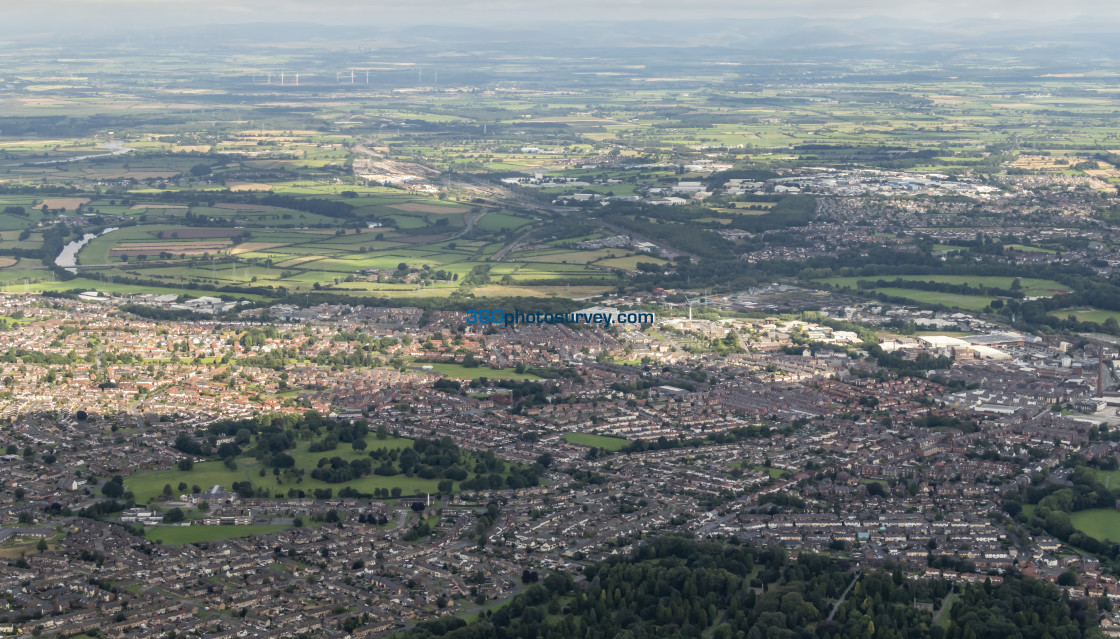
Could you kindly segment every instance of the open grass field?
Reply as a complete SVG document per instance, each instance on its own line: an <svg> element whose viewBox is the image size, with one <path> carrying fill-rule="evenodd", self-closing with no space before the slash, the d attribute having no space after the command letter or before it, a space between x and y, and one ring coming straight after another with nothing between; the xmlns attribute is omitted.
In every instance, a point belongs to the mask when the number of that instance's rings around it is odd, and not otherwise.
<svg viewBox="0 0 1120 639"><path fill-rule="evenodd" d="M1082 532L1096 539L1104 541L1120 542L1120 513L1114 509L1108 508L1106 509L1094 509L1071 513L1070 519L1073 526Z"/></svg>
<svg viewBox="0 0 1120 639"><path fill-rule="evenodd" d="M568 433L563 436L565 441L574 445L601 448L610 451L619 451L630 443L627 439L584 433Z"/></svg>
<svg viewBox="0 0 1120 639"><path fill-rule="evenodd" d="M1061 319L1065 319L1071 315L1075 317L1078 321L1087 322L1094 322L1102 324L1111 317L1120 323L1120 312L1095 309L1086 309L1080 310L1064 309L1063 310L1052 312L1050 315Z"/></svg>
<svg viewBox="0 0 1120 639"><path fill-rule="evenodd" d="M772 467L768 467L758 464L749 466L754 470L768 474L773 480L781 477L787 472L780 469Z"/></svg>
<svg viewBox="0 0 1120 639"><path fill-rule="evenodd" d="M1110 471L1094 470L1094 472L1100 482L1106 485L1107 488L1112 489L1120 488L1120 470Z"/></svg>
<svg viewBox="0 0 1120 639"><path fill-rule="evenodd" d="M601 260L594 263L597 266L630 270L636 270L638 262L662 265L669 263L665 260L643 254L638 254L625 257L621 257Z"/></svg>
<svg viewBox="0 0 1120 639"><path fill-rule="evenodd" d="M951 284L967 284L974 287L980 286L1006 289L1010 289L1015 277L987 276L931 275L881 275L862 277L837 277L822 279L818 281L842 288L846 287L856 289L859 281L863 280L872 281L884 280L891 283L896 279L901 279L905 281L937 282ZM1028 278L1019 278L1025 296L1050 296L1057 293L1068 291L1068 287L1051 280Z"/></svg>
<svg viewBox="0 0 1120 639"><path fill-rule="evenodd" d="M912 289L890 288L877 288L870 291L878 293L880 292L892 297L897 297L911 300L918 303L934 305L938 304L950 307L957 307L968 310L979 311L984 309L995 298L966 295L961 295L931 291L920 291Z"/></svg>
<svg viewBox="0 0 1120 639"><path fill-rule="evenodd" d="M236 459L237 468L231 471L220 461L197 462L191 471L172 469L135 474L125 478L125 487L135 495L137 503L147 503L156 499L166 484L171 486L173 495L177 496L183 492L178 487L180 482L187 484L189 492L195 484L205 491L217 484L231 491L233 483L250 481L255 488L265 488L273 495L286 495L292 488L309 493L317 489L331 489L336 494L344 488L349 487L364 493L372 494L378 488L389 490L400 488L404 497L438 492L439 479L425 479L415 476L396 475L392 476L371 475L340 483L329 483L311 478L309 474L295 479L283 475L277 476L254 459L243 455ZM316 467L320 459L338 457L346 461L367 457L370 452L380 449L397 450L411 446L412 440L392 437L382 440L371 434L366 437L368 449L361 451L354 450L349 444L340 444L335 450L315 452L308 451L310 442L302 442L294 449L286 452L294 458L296 468L310 470ZM473 468L472 453L463 452L467 457L466 468ZM453 489L458 492L458 481Z"/></svg>
<svg viewBox="0 0 1120 639"><path fill-rule="evenodd" d="M463 238L465 207L411 194L406 197L387 196L379 192L348 199L330 195L339 201L360 203L359 208L377 219L389 219L398 227L308 228L309 218L303 212L266 205L222 203L188 209L198 214L231 219L236 228L198 228L187 225L186 208L158 208L132 203L125 207L94 201L123 215L146 215L146 223L123 227L89 241L78 254L79 265L105 267L83 272L84 278L109 282L108 276L154 281L144 286L164 292L201 285L198 296L211 287L257 287L295 294L316 290L333 291L359 298L367 295L393 297L446 297L461 287L452 277L465 278L476 266L487 264L492 283L470 287L475 297L500 296L548 297L569 295L570 288L557 288L573 278L615 280L618 276L586 263L626 252L587 252L571 263L544 257L540 265L521 258L499 263L482 261L510 240L504 233L536 223L533 218L499 211L484 211L468 240ZM424 267L447 272L446 279L429 281L424 291L402 281L397 268L401 263L418 270ZM576 296L594 294L606 289L576 290ZM236 292L238 296L249 300L251 294ZM502 287L493 282L508 276ZM511 283L523 290L508 290ZM127 261L127 270L117 270Z"/></svg>
<svg viewBox="0 0 1120 639"><path fill-rule="evenodd" d="M307 491L330 488L336 492L347 486L363 492L372 493L375 488L401 488L404 495L414 495L437 491L438 481L400 475L390 477L372 475L336 485L306 477L299 482L274 476L268 468L264 477L259 476L262 465L252 458L243 456L237 459L237 470L229 470L221 461L198 462L190 472L173 469L133 475L126 478L124 486L135 494L137 503L146 503L153 500L162 492L164 485L170 484L175 495L181 494L177 486L181 481L190 487L197 485L204 490L218 484L231 491L233 482L251 481L255 487L265 487L275 494L285 494L292 488ZM370 451L377 449L399 449L412 445L410 440L395 438L380 440L371 434L367 438L368 450L355 452L349 444L341 444L335 451L309 452L309 442L302 442L295 449L287 452L296 460L296 468L314 468L320 458L339 457L348 461L367 456Z"/></svg>
<svg viewBox="0 0 1120 639"><path fill-rule="evenodd" d="M167 545L177 545L222 540L226 539L279 532L290 527L279 525L231 525L227 526L156 526L148 530L145 535L148 540Z"/></svg>
<svg viewBox="0 0 1120 639"><path fill-rule="evenodd" d="M37 547L39 541L34 541L28 542L23 540L0 546L0 558L13 560L40 553ZM60 545L55 543L48 543L48 550L52 552L56 552L60 549Z"/></svg>
<svg viewBox="0 0 1120 639"><path fill-rule="evenodd" d="M503 380L540 380L540 377L531 373L518 373L512 369L494 369L482 366L474 368L468 368L459 364L447 363L416 363L420 366L431 366L433 371L452 378L472 380L484 377L488 379Z"/></svg>

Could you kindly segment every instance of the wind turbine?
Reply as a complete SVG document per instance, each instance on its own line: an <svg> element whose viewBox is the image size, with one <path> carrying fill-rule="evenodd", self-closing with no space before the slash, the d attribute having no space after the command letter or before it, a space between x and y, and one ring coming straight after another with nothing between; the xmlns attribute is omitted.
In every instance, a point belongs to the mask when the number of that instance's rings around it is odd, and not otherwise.
<svg viewBox="0 0 1120 639"><path fill-rule="evenodd" d="M694 302L698 305L705 306L710 304L710 300L705 296L694 298L686 298L687 302L689 306L689 321L692 322L692 311Z"/></svg>

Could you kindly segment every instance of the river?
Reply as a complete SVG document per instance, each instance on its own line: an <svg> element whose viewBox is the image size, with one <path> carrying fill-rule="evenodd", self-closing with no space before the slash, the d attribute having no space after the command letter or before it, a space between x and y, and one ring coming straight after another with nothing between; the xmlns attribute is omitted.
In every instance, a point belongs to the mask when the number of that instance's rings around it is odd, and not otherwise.
<svg viewBox="0 0 1120 639"><path fill-rule="evenodd" d="M86 155L68 158L33 162L27 163L31 165L45 165L75 162L95 158L121 155L135 150L125 146L123 141L114 140L102 144L101 148L105 149L109 152Z"/></svg>
<svg viewBox="0 0 1120 639"><path fill-rule="evenodd" d="M119 227L112 227L104 229L100 234L88 233L84 235L79 239L66 244L55 261L56 265L60 266L73 273L77 273L77 262L76 257L78 252L83 246L96 237L118 230Z"/></svg>

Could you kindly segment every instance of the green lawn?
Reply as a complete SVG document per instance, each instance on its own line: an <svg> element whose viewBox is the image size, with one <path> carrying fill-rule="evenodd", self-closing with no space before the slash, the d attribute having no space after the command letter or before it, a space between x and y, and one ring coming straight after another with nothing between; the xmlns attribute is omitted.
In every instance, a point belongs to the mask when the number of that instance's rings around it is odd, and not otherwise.
<svg viewBox="0 0 1120 639"><path fill-rule="evenodd" d="M504 369L498 370L486 367L468 368L459 364L447 363L428 363L418 362L414 365L431 366L434 371L453 378L474 380L483 377L490 379L511 380L540 380L540 377L531 373L518 373L511 369Z"/></svg>
<svg viewBox="0 0 1120 639"><path fill-rule="evenodd" d="M946 604L937 625L947 630L951 621L951 611L953 606L960 597L959 593L953 592L950 596L950 598ZM935 610L935 616L938 611Z"/></svg>
<svg viewBox="0 0 1120 639"><path fill-rule="evenodd" d="M1082 532L1096 539L1104 541L1120 542L1120 512L1110 508L1088 510L1072 513L1070 517L1072 525Z"/></svg>
<svg viewBox="0 0 1120 639"><path fill-rule="evenodd" d="M198 462L190 472L173 469L142 473L125 478L125 487L133 492L137 503L148 503L160 495L165 485L170 484L175 497L183 493L178 487L179 482L187 483L188 489L196 484L205 491L218 484L231 491L233 482L251 481L255 488L265 487L272 494L286 494L292 487L309 494L316 489L332 489L336 495L346 486L370 495L378 488L388 489L401 488L403 497L438 492L439 479L426 479L415 476L411 477L399 474L392 476L371 475L342 483L333 484L311 478L309 474L298 480L274 475L271 468L267 468L251 457L243 455L236 459L237 470L230 470L220 461ZM316 467L320 459L338 457L347 461L368 456L369 452L377 449L398 450L411 446L412 439L390 437L381 441L371 432L366 439L368 448L363 451L355 451L350 444L342 443L334 450L314 452L308 450L310 442L302 441L294 450L286 451L295 459L295 467L310 470ZM470 451L462 451L466 457L465 468L473 468L476 461ZM259 475L263 467L265 476Z"/></svg>
<svg viewBox="0 0 1120 639"><path fill-rule="evenodd" d="M752 465L748 467L759 472L765 472L773 479L780 478L786 471L777 468L769 467L759 464Z"/></svg>
<svg viewBox="0 0 1120 639"><path fill-rule="evenodd" d="M968 310L979 311L983 310L994 298L966 295L961 295L931 291L922 291L910 289L894 288L879 288L870 290L866 293L883 293L889 296L907 299L918 303L934 305L939 304L949 307L957 307Z"/></svg>
<svg viewBox="0 0 1120 639"><path fill-rule="evenodd" d="M1058 310L1050 313L1051 316L1062 319L1066 319L1069 315L1073 315L1078 321L1085 322L1093 322L1103 324L1107 319L1112 318L1120 322L1120 312L1094 309L1085 309L1083 310Z"/></svg>
<svg viewBox="0 0 1120 639"><path fill-rule="evenodd" d="M184 544L218 540L279 532L290 527L279 525L238 525L234 526L189 526L185 527L167 526L157 526L147 531L146 538L153 541L159 540L166 545L180 545Z"/></svg>
<svg viewBox="0 0 1120 639"><path fill-rule="evenodd" d="M1056 254L1058 251L1037 247L1018 244L1012 244L1007 246L1004 248L1026 252L1038 252L1050 254Z"/></svg>
<svg viewBox="0 0 1120 639"><path fill-rule="evenodd" d="M1110 490L1120 488L1120 470L1108 471L1094 470L1094 472L1100 482L1105 483Z"/></svg>
<svg viewBox="0 0 1120 639"><path fill-rule="evenodd" d="M137 503L146 503L160 495L164 486L170 484L175 497L190 490L190 486L197 485L205 491L215 485L221 485L230 490L232 483L261 478L249 476L250 465L255 471L257 467L246 460L234 471L227 469L221 461L197 463L191 471L181 471L177 469L164 470L127 477L124 484L125 488L133 492ZM179 491L178 486L179 482L185 482L188 486L187 491Z"/></svg>
<svg viewBox="0 0 1120 639"><path fill-rule="evenodd" d="M625 439L614 437L583 433L569 433L564 435L564 440L569 443L581 446L595 447L610 451L619 451L631 442Z"/></svg>
<svg viewBox="0 0 1120 639"><path fill-rule="evenodd" d="M840 287L856 288L858 282L862 280L874 282L880 280L891 282L896 279L901 279L905 281L935 282L951 284L967 284L974 287L981 286L1006 289L1010 288L1015 278L1007 276L930 275L908 275L900 274L895 275L861 276L824 278L818 281ZM1040 296L1051 295L1057 291L1067 291L1067 287L1055 281L1035 278L1019 278L1024 293L1029 296Z"/></svg>

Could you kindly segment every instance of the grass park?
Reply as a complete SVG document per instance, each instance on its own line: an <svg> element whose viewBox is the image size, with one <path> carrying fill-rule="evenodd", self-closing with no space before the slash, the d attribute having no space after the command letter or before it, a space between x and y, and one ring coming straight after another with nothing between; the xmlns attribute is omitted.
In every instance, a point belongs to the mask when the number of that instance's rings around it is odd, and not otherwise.
<svg viewBox="0 0 1120 639"><path fill-rule="evenodd" d="M618 451L627 446L630 442L626 439L615 437L584 433L573 433L564 434L563 439L568 443L580 446L599 448L609 451Z"/></svg>
<svg viewBox="0 0 1120 639"><path fill-rule="evenodd" d="M137 503L152 503L162 494L165 486L170 485L174 498L198 486L204 492L217 485L231 492L234 482L251 482L255 488L265 488L273 495L284 497L291 488L309 493L317 489L331 489L335 494L348 487L363 493L371 494L377 489L388 491L399 487L402 496L412 496L438 492L439 480L399 474L390 476L373 474L339 483L332 483L311 478L309 473L298 478L285 473L277 474L254 458L243 454L234 459L235 468L231 469L223 461L207 461L195 463L192 470L171 469L134 474L125 478L124 486L134 494ZM392 437L383 440L370 433L365 440L368 448L358 451L348 444L341 444L334 450L313 452L309 450L311 442L303 441L287 452L294 460L294 469L309 471L316 468L320 459L337 457L347 462L368 457L371 452L380 450L391 451L412 447L412 439ZM474 466L474 454L463 450L467 469ZM459 492L459 483L455 481L453 491ZM476 477L476 473L470 472L467 479ZM179 484L185 484L187 488L181 489Z"/></svg>
<svg viewBox="0 0 1120 639"><path fill-rule="evenodd" d="M279 532L291 527L282 525L229 525L225 526L155 526L146 531L145 536L148 540L165 545L179 545L222 540L226 539Z"/></svg>
<svg viewBox="0 0 1120 639"><path fill-rule="evenodd" d="M429 367L434 371L451 378L473 380L483 378L497 380L533 381L543 379L531 372L519 373L512 369L495 369L487 367L466 367L461 364L437 362L435 363L417 363L416 366Z"/></svg>
<svg viewBox="0 0 1120 639"><path fill-rule="evenodd" d="M1080 322L1093 322L1102 324L1110 318L1120 322L1120 312L1088 308L1083 309L1065 309L1051 313L1051 316L1060 319L1065 319L1072 315Z"/></svg>
<svg viewBox="0 0 1120 639"><path fill-rule="evenodd" d="M1094 509L1070 513L1070 521L1075 528L1089 536L1102 541L1120 542L1120 512L1110 508Z"/></svg>
<svg viewBox="0 0 1120 639"><path fill-rule="evenodd" d="M874 281L883 280L890 282L899 279L906 281L931 282L979 287L1010 289L1015 278L1008 276L927 275L883 275L879 276L855 276L824 278L817 281L841 288L857 288L859 281ZM1030 278L1018 278L1025 295L1051 295L1057 292L1065 292L1069 288L1053 280Z"/></svg>
<svg viewBox="0 0 1120 639"><path fill-rule="evenodd" d="M867 294L881 293L891 297L904 298L924 305L941 305L975 311L983 311L996 297L962 294L897 287L895 280L922 282L933 282L956 285L997 288L1008 290L1016 278L995 276L927 275L884 275L880 276L823 278L815 281L841 289L860 290ZM1062 292L1067 292L1068 288L1055 281L1031 278L1019 278L1023 293L1028 296L1048 297ZM858 282L863 281L875 282L881 280L889 282L891 286L859 289Z"/></svg>

